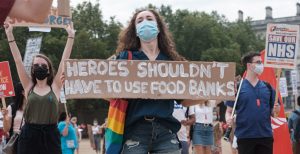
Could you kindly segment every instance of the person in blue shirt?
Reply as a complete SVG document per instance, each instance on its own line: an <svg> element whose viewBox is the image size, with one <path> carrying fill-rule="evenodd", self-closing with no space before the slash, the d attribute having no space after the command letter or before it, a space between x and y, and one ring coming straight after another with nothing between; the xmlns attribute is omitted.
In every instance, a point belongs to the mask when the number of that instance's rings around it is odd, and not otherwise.
<svg viewBox="0 0 300 154"><path fill-rule="evenodd" d="M137 98L135 99L128 99L128 107L126 112L124 136L124 141L122 153L124 154L149 153L164 153L181 154L180 145L176 135L181 126L180 122L173 117L172 115L174 107L174 99L171 98L162 100L158 99L141 99ZM132 60L137 60L154 61L158 60L173 61L181 61L186 60L176 52L175 46L167 27L157 12L153 10L140 10L135 13L129 23L129 26L122 31L119 37L119 41L117 49L117 59L127 60L129 56L129 50L132 55Z"/></svg>
<svg viewBox="0 0 300 154"><path fill-rule="evenodd" d="M293 144L293 153L297 154L300 153L300 133L296 134L295 133L295 132L299 132L300 130L300 108L298 108L298 109L292 112L289 117L288 122L288 126L291 133L291 140ZM297 99L297 103L299 107L300 105L300 95Z"/></svg>
<svg viewBox="0 0 300 154"><path fill-rule="evenodd" d="M239 154L273 154L273 136L271 124L271 116L274 104L275 97L275 93L274 88L270 89L266 83L260 80L259 80L258 76L262 73L264 68L261 57L259 53L250 52L243 56L242 60L242 64L247 68L247 73L245 78L241 84L240 82L241 87L235 111L237 115L236 119L236 123L235 136L237 137L238 151ZM230 116L233 111L234 101L226 101L227 108L226 115L226 120L229 125L232 125L232 120Z"/></svg>
<svg viewBox="0 0 300 154"><path fill-rule="evenodd" d="M67 118L66 112L64 112L60 114L58 126L59 131L61 135L60 139L61 141L62 154L74 154L75 149L78 147L78 143L76 135L76 131L72 124L70 124L70 121L68 116Z"/></svg>

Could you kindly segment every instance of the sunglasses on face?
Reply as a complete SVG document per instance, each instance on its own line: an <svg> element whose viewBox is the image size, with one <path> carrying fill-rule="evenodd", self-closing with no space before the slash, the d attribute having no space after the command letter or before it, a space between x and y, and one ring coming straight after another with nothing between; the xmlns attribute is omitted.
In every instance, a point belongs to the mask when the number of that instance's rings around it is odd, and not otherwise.
<svg viewBox="0 0 300 154"><path fill-rule="evenodd" d="M49 67L45 64L33 64L33 67L36 68L41 67L47 69Z"/></svg>

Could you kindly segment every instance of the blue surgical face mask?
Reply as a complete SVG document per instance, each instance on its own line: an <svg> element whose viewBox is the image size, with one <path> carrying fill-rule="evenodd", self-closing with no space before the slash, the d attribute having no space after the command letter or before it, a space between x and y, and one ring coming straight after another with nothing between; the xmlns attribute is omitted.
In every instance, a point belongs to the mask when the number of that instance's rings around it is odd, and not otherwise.
<svg viewBox="0 0 300 154"><path fill-rule="evenodd" d="M157 25L158 24L154 21L150 21L145 19L145 20L140 23L139 22L136 26L136 31L137 35L141 40L146 41L147 41L147 42L152 40L157 37L157 36L159 32Z"/></svg>
<svg viewBox="0 0 300 154"><path fill-rule="evenodd" d="M264 65L262 64L256 64L254 70L253 70L256 74L261 75L262 74L264 69Z"/></svg>

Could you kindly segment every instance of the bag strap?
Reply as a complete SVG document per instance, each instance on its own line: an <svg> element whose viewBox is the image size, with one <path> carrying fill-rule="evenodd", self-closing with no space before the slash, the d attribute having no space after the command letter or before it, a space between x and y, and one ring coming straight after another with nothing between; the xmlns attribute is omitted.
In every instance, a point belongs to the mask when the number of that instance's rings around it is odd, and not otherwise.
<svg viewBox="0 0 300 154"><path fill-rule="evenodd" d="M23 111L21 123L19 128L20 132L22 127L24 115L24 111Z"/></svg>

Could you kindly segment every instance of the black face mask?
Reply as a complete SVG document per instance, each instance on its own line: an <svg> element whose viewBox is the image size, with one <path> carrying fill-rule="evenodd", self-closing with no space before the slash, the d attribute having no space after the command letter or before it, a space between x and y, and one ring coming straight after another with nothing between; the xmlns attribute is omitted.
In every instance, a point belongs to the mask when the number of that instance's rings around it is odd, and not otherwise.
<svg viewBox="0 0 300 154"><path fill-rule="evenodd" d="M39 80L44 80L45 78L49 76L48 70L49 69L41 66L34 66L33 73L33 77Z"/></svg>

